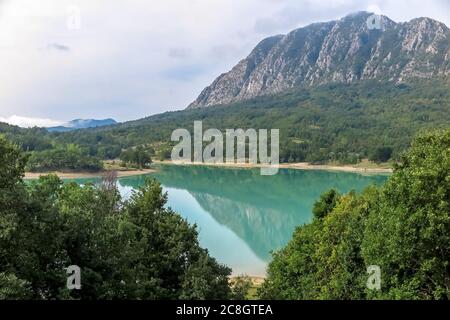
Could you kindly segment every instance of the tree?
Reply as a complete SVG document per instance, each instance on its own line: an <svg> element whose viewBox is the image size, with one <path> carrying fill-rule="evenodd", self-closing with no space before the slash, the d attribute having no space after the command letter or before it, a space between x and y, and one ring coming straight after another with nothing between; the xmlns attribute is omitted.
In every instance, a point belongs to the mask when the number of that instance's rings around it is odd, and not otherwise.
<svg viewBox="0 0 450 320"><path fill-rule="evenodd" d="M26 208L23 199L26 195L25 190L25 186L22 180L26 163L27 157L22 154L18 146L12 144L0 135L0 273L2 273L2 281L5 285L10 284L13 286L9 289L5 288L2 292L3 296L8 292L15 296L17 285L21 280L14 278L14 274L5 273L8 269L8 262L11 257L12 252L10 246L19 227L19 223L18 212Z"/></svg>
<svg viewBox="0 0 450 320"><path fill-rule="evenodd" d="M381 198L376 209L372 211L367 222L367 229L362 248L364 258L367 263L381 266L383 277L383 285L380 297L396 299L450 299L450 250L449 246L450 240L450 130L423 134L417 138L408 152L402 156L400 163L396 165L395 172L383 189Z"/></svg>
<svg viewBox="0 0 450 320"><path fill-rule="evenodd" d="M32 297L32 293L29 287L29 283L23 280L19 279L13 274L0 273L0 300L7 300L5 299L14 300L19 300L28 299Z"/></svg>
<svg viewBox="0 0 450 320"><path fill-rule="evenodd" d="M369 159L371 161L378 163L382 163L386 162L390 160L392 156L393 150L391 147L378 147L370 154Z"/></svg>
<svg viewBox="0 0 450 320"><path fill-rule="evenodd" d="M166 208L167 196L157 181L149 180L127 201L122 201L116 187L114 175L106 177L100 185L69 183L63 183L57 176L49 175L26 184L22 180L26 158L17 147L0 138L0 192L0 298L9 299L226 299L232 296L228 281L231 272L229 268L218 263L199 245L197 229L171 210ZM81 269L82 289L70 291L66 286L66 267L77 264Z"/></svg>
<svg viewBox="0 0 450 320"><path fill-rule="evenodd" d="M328 210L321 210L310 225L298 227L291 241L284 249L274 254L274 258L268 269L268 278L259 291L259 295L264 299L313 300L322 299L333 300L338 299L347 300L365 298L365 273L364 262L361 256L361 243L364 232L364 222L370 208L369 204L376 195L376 189L369 188L361 195L351 193L345 196L335 198L336 192L331 191L323 195L322 199L336 199L335 205L326 208L331 208L330 212L324 215Z"/></svg>
<svg viewBox="0 0 450 320"><path fill-rule="evenodd" d="M7 191L12 188L18 184L21 184L21 180L24 175L24 170L28 157L22 154L19 147L9 142L4 138L0 135L0 166L2 170L0 172L0 187L3 191Z"/></svg>
<svg viewBox="0 0 450 320"><path fill-rule="evenodd" d="M224 266L220 265L208 255L207 251L199 247L197 239L198 235L195 226L191 227L186 221L169 209L166 209L167 195L162 193L161 185L156 180L147 180L146 184L134 193L126 209L131 221L138 227L136 241L141 244L140 267L136 272L136 276L139 281L141 290L145 299L163 298L168 299L218 299L230 296L228 280L231 270Z"/></svg>
<svg viewBox="0 0 450 320"><path fill-rule="evenodd" d="M86 150L83 150L80 146L73 144L69 144L67 145L58 145L56 148L39 152L35 152L31 154L28 164L28 169L31 171L42 172L54 170L72 170L97 171L103 170L103 165L98 158L88 155Z"/></svg>
<svg viewBox="0 0 450 320"><path fill-rule="evenodd" d="M323 220L320 231L315 234L317 243L315 252L313 256L316 267L315 275L317 288L315 299L338 300L358 300L366 298L367 266L361 254L361 244L364 238L365 230L365 222L370 211L374 205L378 196L378 191L374 188L367 188L361 195L357 194L353 192L341 198L338 204L328 216Z"/></svg>
<svg viewBox="0 0 450 320"><path fill-rule="evenodd" d="M316 240L314 236L316 230L320 230L321 221L315 219L311 224L303 226L297 228L292 239L285 248L273 254L273 259L267 270L267 278L260 288L258 288L258 297L264 300L309 300L317 298L316 275L316 271L317 267L313 258L316 247Z"/></svg>
<svg viewBox="0 0 450 320"><path fill-rule="evenodd" d="M326 217L329 213L333 211L333 210L339 202L341 196L340 195L335 189L333 189L323 194L322 194L319 201L315 202L313 209L313 213L314 217L318 219L322 219Z"/></svg>
<svg viewBox="0 0 450 320"><path fill-rule="evenodd" d="M232 299L237 300L244 300L249 299L249 293L253 286L253 282L252 279L247 276L242 275L235 278L231 281L232 295Z"/></svg>
<svg viewBox="0 0 450 320"><path fill-rule="evenodd" d="M259 297L267 299L450 299L449 243L450 239L450 130L441 130L420 135L395 167L395 171L386 184L380 188L370 187L360 195L353 192L344 196L338 196L334 190L324 194L314 207L314 218L312 224L298 227L289 245L275 254L269 266L267 279L259 291ZM366 289L367 267L373 265L381 267L382 291L373 291Z"/></svg>
<svg viewBox="0 0 450 320"><path fill-rule="evenodd" d="M149 152L148 152L141 146L136 147L136 148L123 151L120 156L120 160L125 164L128 165L132 165L136 166L140 169L148 167L152 162L152 160Z"/></svg>

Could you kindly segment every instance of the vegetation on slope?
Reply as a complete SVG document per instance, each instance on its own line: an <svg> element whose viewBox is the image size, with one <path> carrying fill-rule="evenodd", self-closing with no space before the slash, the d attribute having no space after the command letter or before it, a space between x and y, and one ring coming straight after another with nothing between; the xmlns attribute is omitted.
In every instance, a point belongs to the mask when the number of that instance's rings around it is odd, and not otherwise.
<svg viewBox="0 0 450 320"><path fill-rule="evenodd" d="M209 128L228 129L233 128L280 129L281 162L310 162L314 163L335 162L346 164L356 164L362 159L369 158L375 162L398 159L400 154L409 147L413 138L417 133L430 128L448 127L450 123L450 79L438 79L412 83L396 84L371 81L352 84L327 85L315 88L298 88L280 95L266 96L225 106L212 107L204 109L164 113L140 120L110 127L82 130L66 133L49 133L42 129L23 129L2 125L0 131L10 139L21 145L23 150L37 155L38 163L36 167L52 154L46 154L47 150L65 148L71 144L77 145L87 159L117 159L124 150L133 150L139 145L150 155L155 151L159 159L169 158L172 144L170 138L173 130L179 128L192 129L194 120L202 120L205 130Z"/></svg>
<svg viewBox="0 0 450 320"><path fill-rule="evenodd" d="M298 228L289 244L282 250L274 254L274 259L268 269L268 278L259 291L260 297L269 299L450 299L450 247L450 130L421 135L395 168L395 173L381 189L371 187L361 194L340 195L333 191L326 193L316 204L314 210L315 217L312 223ZM379 266L381 270L381 291L369 290L366 285L369 276L366 268L370 266Z"/></svg>

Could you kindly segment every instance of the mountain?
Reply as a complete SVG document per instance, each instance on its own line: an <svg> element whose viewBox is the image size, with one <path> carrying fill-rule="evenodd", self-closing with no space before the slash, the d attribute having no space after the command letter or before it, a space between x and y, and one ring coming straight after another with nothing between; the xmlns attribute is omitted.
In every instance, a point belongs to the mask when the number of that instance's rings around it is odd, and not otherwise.
<svg viewBox="0 0 450 320"><path fill-rule="evenodd" d="M335 21L313 24L293 31L286 35L280 35L268 38L259 43L247 58L241 61L229 72L221 75L208 87L200 95L188 108L202 108L214 105L225 104L241 101L263 95L279 93L295 87L310 86L332 83L350 83L361 80L377 80L398 83L414 79L427 79L450 75L450 29L444 24L429 18L419 18L403 23L397 23L385 16L380 17L380 29L369 28L368 21L373 14L366 12L359 12Z"/></svg>
<svg viewBox="0 0 450 320"><path fill-rule="evenodd" d="M119 150L141 145L152 145L157 154L155 158L169 159L173 145L171 141L172 130L184 128L192 132L194 120L203 120L203 130L217 128L223 132L229 128L280 129L280 162L303 162L318 163L335 162L356 164L358 160L371 157L379 148L388 147L392 149L392 158L396 160L402 152L408 148L413 137L419 132L433 128L447 128L450 123L450 76L445 79L428 79L399 84L372 80L360 81L355 83L329 84L305 88L295 88L279 94L261 96L248 100L216 107L200 108L165 113L118 125L67 133L56 138L61 143L77 143L90 150Z"/></svg>
<svg viewBox="0 0 450 320"><path fill-rule="evenodd" d="M113 119L96 120L94 119L77 119L69 122L61 126L55 127L51 127L47 129L50 132L66 132L81 129L100 127L112 125L117 124L117 123L118 122Z"/></svg>
<svg viewBox="0 0 450 320"><path fill-rule="evenodd" d="M103 159L117 159L123 150L140 146L145 146L156 152L154 159L170 159L172 148L171 136L174 129L185 128L192 132L194 120L203 120L203 130L216 128L222 131L232 128L280 129L280 162L296 162L357 164L360 159L372 158L381 150L392 149L391 159L395 160L409 147L413 137L420 132L430 129L448 128L450 124L450 76L445 79L426 79L410 81L399 84L387 81L366 80L353 83L329 84L304 88L294 88L278 94L261 96L251 99L220 106L163 113L139 120L103 127L68 132L61 134L49 133L45 128L35 128L25 129L0 123L0 134L21 146L23 150L33 152L45 159L47 151L72 144L79 146L86 154Z"/></svg>

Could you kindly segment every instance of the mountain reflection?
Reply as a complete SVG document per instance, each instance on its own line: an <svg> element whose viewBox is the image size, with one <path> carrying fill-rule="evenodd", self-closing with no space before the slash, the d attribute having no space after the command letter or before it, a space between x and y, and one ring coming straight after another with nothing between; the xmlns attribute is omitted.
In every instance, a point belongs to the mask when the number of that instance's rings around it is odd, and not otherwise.
<svg viewBox="0 0 450 320"><path fill-rule="evenodd" d="M259 170L220 168L211 167L159 165L157 173L151 174L166 187L184 190L188 191L205 211L211 215L217 222L231 230L246 243L257 256L265 261L270 261L270 252L281 248L290 240L295 227L309 222L312 216L311 211L314 203L324 191L335 188L342 192L347 192L351 190L360 190L369 185L375 183L379 184L385 182L386 176L365 176L357 174L319 171L281 170L277 176L261 176ZM145 177L121 178L121 185L125 186L136 187L142 184Z"/></svg>

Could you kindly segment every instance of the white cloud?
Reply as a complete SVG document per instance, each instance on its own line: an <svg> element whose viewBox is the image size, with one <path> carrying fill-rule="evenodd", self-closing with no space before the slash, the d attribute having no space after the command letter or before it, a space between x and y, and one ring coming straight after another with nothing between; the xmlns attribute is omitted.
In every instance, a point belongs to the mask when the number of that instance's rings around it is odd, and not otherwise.
<svg viewBox="0 0 450 320"><path fill-rule="evenodd" d="M450 14L448 0L431 0L424 4L423 0L266 0L130 0L125 2L116 0L7 0L0 3L0 116L5 117L18 114L33 118L50 118L68 120L79 118L113 118L124 121L168 110L184 108L219 74L227 71L247 54L264 37L288 31L313 22L335 19L352 12L370 8L381 11L396 21L404 21L420 16L428 16L450 24ZM72 5L80 9L80 28L67 28L74 25L73 10L69 10Z"/></svg>
<svg viewBox="0 0 450 320"><path fill-rule="evenodd" d="M378 15L379 15L383 13L380 7L378 6L380 5L374 4L370 4L367 9L368 12L372 12Z"/></svg>
<svg viewBox="0 0 450 320"><path fill-rule="evenodd" d="M58 126L62 124L64 122L49 119L35 118L16 116L18 115L14 115L6 118L0 117L0 122L2 122L17 126L26 128L35 127L47 127Z"/></svg>

